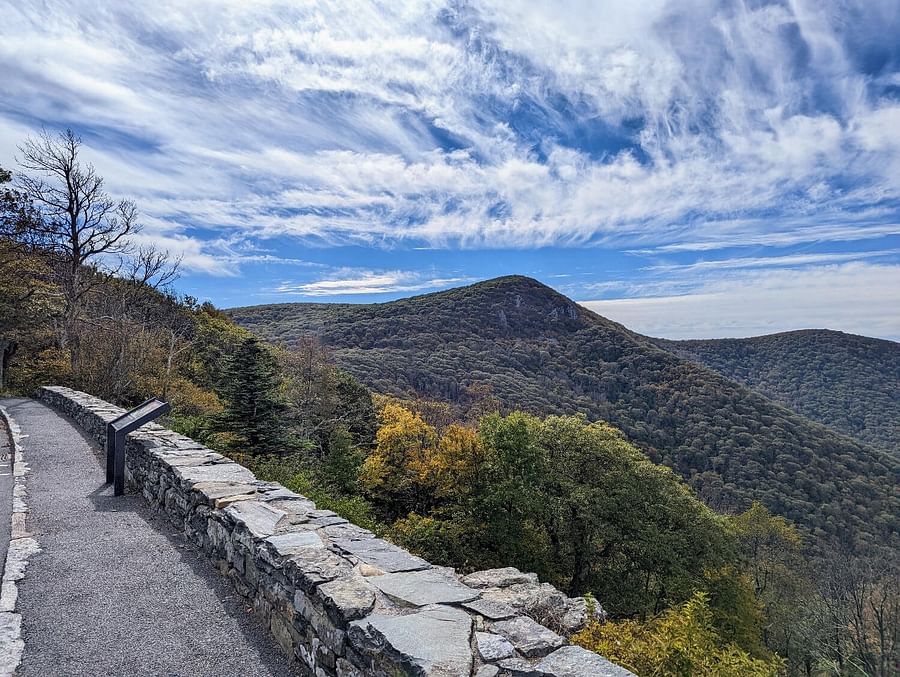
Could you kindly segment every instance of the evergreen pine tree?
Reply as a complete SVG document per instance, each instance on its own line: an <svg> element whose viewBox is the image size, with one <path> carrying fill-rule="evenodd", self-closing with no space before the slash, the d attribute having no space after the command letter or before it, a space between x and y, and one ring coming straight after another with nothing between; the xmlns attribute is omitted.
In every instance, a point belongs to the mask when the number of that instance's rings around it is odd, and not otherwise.
<svg viewBox="0 0 900 677"><path fill-rule="evenodd" d="M225 409L220 417L221 429L234 437L234 444L250 454L278 453L284 445L284 426L282 416L285 406L278 392L279 381L276 360L270 350L253 336L241 341L237 349L227 360L219 393L225 401Z"/></svg>

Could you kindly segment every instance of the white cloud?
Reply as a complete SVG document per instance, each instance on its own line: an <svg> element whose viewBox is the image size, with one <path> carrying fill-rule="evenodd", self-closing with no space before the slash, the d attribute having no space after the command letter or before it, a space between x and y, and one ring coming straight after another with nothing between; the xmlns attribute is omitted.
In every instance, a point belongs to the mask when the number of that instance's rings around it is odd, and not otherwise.
<svg viewBox="0 0 900 677"><path fill-rule="evenodd" d="M892 257L900 255L900 249L887 249L875 251L838 253L811 253L807 254L775 255L764 257L744 257L724 259L704 260L689 264L663 264L646 267L644 270L652 272L685 275L692 275L709 271L774 267L793 267L814 264L842 262L884 257Z"/></svg>
<svg viewBox="0 0 900 677"><path fill-rule="evenodd" d="M866 263L847 263L796 270L755 270L721 280L709 280L690 292L678 295L625 298L580 302L586 307L645 335L667 338L747 337L801 328L826 328L896 340L900 340L900 265L878 265Z"/></svg>
<svg viewBox="0 0 900 677"><path fill-rule="evenodd" d="M788 228L779 232L764 231L766 220L739 219L729 222L719 222L715 224L720 230L714 235L715 239L695 240L687 240L646 249L630 250L630 253L647 254L666 252L702 252L737 246L755 245L766 246L788 246L811 242L839 242L860 241L900 234L900 223L882 223L878 224L841 222L832 224L826 223L811 224L805 228L796 223L788 223ZM862 211L861 217L875 220L893 216L893 211L876 208ZM829 220L823 216L822 221Z"/></svg>
<svg viewBox="0 0 900 677"><path fill-rule="evenodd" d="M440 278L425 278L421 273L409 271L381 271L350 269L341 269L315 281L299 283L285 282L278 286L274 291L280 294L294 295L310 297L324 297L350 295L399 293L434 289L467 282L469 278L462 277Z"/></svg>

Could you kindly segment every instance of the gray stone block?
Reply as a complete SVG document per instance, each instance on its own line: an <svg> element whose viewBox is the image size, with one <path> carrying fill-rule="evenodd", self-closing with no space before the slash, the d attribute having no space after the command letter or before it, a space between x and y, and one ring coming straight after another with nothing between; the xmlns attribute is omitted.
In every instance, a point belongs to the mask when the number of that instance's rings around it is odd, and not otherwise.
<svg viewBox="0 0 900 677"><path fill-rule="evenodd" d="M352 565L343 558L323 548L303 548L284 558L283 569L291 582L305 592L310 593L320 584L340 578L350 576L353 571Z"/></svg>
<svg viewBox="0 0 900 677"><path fill-rule="evenodd" d="M468 602L478 597L478 591L463 585L453 573L445 569L435 568L421 571L386 574L368 578L369 582L398 604L409 606L422 606L437 604Z"/></svg>
<svg viewBox="0 0 900 677"><path fill-rule="evenodd" d="M373 538L364 540L335 540L334 545L341 550L355 556L361 561L389 573L427 569L431 566L428 562L382 539Z"/></svg>
<svg viewBox="0 0 900 677"><path fill-rule="evenodd" d="M308 548L324 548L324 544L322 540L316 532L307 530L277 534L266 538L266 542L277 557L282 558L296 554L302 550Z"/></svg>
<svg viewBox="0 0 900 677"><path fill-rule="evenodd" d="M475 674L475 677L496 677L499 673L499 668L494 665L482 665Z"/></svg>
<svg viewBox="0 0 900 677"><path fill-rule="evenodd" d="M239 523L243 524L254 537L265 538L274 534L279 521L285 517L286 513L263 502L252 500L246 500L231 504L224 509L224 513Z"/></svg>
<svg viewBox="0 0 900 677"><path fill-rule="evenodd" d="M464 607L490 620L503 620L516 616L519 612L512 606L484 598L480 598L463 604Z"/></svg>
<svg viewBox="0 0 900 677"><path fill-rule="evenodd" d="M520 616L509 620L494 622L491 626L491 630L507 638L517 650L527 657L540 657L548 654L565 644L565 639L527 616Z"/></svg>
<svg viewBox="0 0 900 677"><path fill-rule="evenodd" d="M362 576L355 575L345 578L341 578L321 584L318 589L318 594L324 602L325 606L341 623L362 618L371 611L375 603L375 591Z"/></svg>
<svg viewBox="0 0 900 677"><path fill-rule="evenodd" d="M481 657L484 661L491 662L511 657L515 654L515 650L511 643L503 636L491 633L483 632L475 632L476 646Z"/></svg>
<svg viewBox="0 0 900 677"><path fill-rule="evenodd" d="M370 531L348 522L343 524L336 524L324 527L322 530L331 540L338 542L343 541L364 540L374 538L374 534Z"/></svg>
<svg viewBox="0 0 900 677"><path fill-rule="evenodd" d="M435 605L410 615L398 616L374 614L351 624L349 635L351 643L364 654L385 654L382 658L390 658L400 669L402 674L440 677L467 676L472 672L473 658L470 643L472 621L468 614L459 609Z"/></svg>
<svg viewBox="0 0 900 677"><path fill-rule="evenodd" d="M547 677L544 673L536 669L532 662L519 658L511 658L500 661L498 665L503 676L516 677Z"/></svg>
<svg viewBox="0 0 900 677"><path fill-rule="evenodd" d="M220 464L172 468L174 475L181 480L190 485L200 482L239 482L248 483L256 480L251 471L235 463L222 463Z"/></svg>
<svg viewBox="0 0 900 677"><path fill-rule="evenodd" d="M324 517L317 517L310 520L312 523L323 527L337 525L345 525L350 523L345 519L338 516L326 516Z"/></svg>
<svg viewBox="0 0 900 677"><path fill-rule="evenodd" d="M505 567L474 572L463 577L462 580L468 586L477 588L506 587L516 584L530 584L535 585L539 582L536 574L532 573L524 573L513 567Z"/></svg>
<svg viewBox="0 0 900 677"><path fill-rule="evenodd" d="M566 646L555 651L544 658L535 667L550 677L637 677L632 672L612 663L596 653L577 646Z"/></svg>

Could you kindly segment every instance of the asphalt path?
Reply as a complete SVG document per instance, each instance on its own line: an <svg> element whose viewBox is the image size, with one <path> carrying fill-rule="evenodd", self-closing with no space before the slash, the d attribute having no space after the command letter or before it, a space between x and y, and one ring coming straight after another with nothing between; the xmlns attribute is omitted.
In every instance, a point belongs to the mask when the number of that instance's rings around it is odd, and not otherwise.
<svg viewBox="0 0 900 677"><path fill-rule="evenodd" d="M31 557L25 578L19 584L18 610L21 614L25 649L18 675L33 676L163 675L168 676L263 676L296 674L259 619L208 559L137 495L114 497L104 481L99 449L75 425L52 409L34 400L12 399L0 401L22 430L24 453L31 470L27 482L29 510L27 528L37 539L42 550ZM9 515L2 521L9 530Z"/></svg>

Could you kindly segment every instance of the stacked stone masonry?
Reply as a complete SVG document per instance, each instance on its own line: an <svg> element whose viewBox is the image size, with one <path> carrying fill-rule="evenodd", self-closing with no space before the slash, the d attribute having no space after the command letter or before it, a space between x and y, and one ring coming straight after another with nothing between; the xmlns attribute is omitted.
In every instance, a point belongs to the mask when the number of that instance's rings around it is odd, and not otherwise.
<svg viewBox="0 0 900 677"><path fill-rule="evenodd" d="M632 673L583 648L569 645L564 637L586 624L588 608L583 598L569 598L536 577L508 567L458 576L452 569L437 567L355 525L276 483L258 481L249 470L188 438L152 423L127 436L126 480L202 549L250 602L283 650L296 660L299 673L319 677L392 677L403 675L454 677L633 677ZM86 394L61 387L44 387L38 398L69 416L102 446L105 442L107 424L124 410Z"/></svg>

